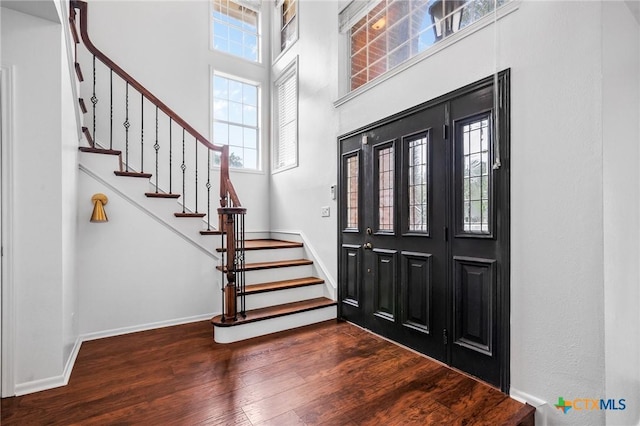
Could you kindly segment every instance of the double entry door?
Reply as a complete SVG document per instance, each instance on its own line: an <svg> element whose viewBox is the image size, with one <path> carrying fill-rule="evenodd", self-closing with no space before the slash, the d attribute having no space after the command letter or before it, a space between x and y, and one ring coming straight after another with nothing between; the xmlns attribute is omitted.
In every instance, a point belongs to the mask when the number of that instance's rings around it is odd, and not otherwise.
<svg viewBox="0 0 640 426"><path fill-rule="evenodd" d="M341 317L507 390L508 384L508 154L506 133L508 116L504 103L495 111L493 79L488 79L434 102L428 103L340 138L339 263L339 296ZM502 73L500 81L501 98L508 74Z"/></svg>

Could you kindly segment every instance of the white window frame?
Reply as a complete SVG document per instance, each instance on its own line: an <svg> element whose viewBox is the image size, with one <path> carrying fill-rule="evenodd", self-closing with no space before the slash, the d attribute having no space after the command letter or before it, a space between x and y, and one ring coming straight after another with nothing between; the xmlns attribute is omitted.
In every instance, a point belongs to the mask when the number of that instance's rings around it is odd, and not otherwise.
<svg viewBox="0 0 640 426"><path fill-rule="evenodd" d="M296 0L295 30L294 37L291 42L283 50L281 46L281 41L283 26L283 14L282 8L285 0L277 0L273 12L272 29L271 33L272 39L272 57L274 58L273 63L277 62L280 57L294 45L295 45L299 37L300 7L301 0Z"/></svg>
<svg viewBox="0 0 640 426"><path fill-rule="evenodd" d="M273 129L272 146L272 173L277 173L297 167L299 163L299 85L298 62L298 55L294 60L283 70L279 77L275 80L273 88L272 125ZM281 140L280 135L280 107L279 88L292 77L295 82L295 129L293 145L294 154L293 155L294 158L292 163L279 166L278 163L279 148Z"/></svg>
<svg viewBox="0 0 640 426"><path fill-rule="evenodd" d="M214 0L209 0L209 47L211 51L231 57L236 58L247 63L256 64L263 64L263 51L264 38L262 28L263 24L262 19L263 12L261 10L261 0L230 0L235 3L252 10L257 13L257 30L256 34L257 38L257 60L255 61L247 59L243 56L239 56L235 54L222 50L216 49L214 40L215 36L214 31Z"/></svg>
<svg viewBox="0 0 640 426"><path fill-rule="evenodd" d="M248 79L237 75L224 72L211 68L210 77L210 109L211 107L210 116L210 139L214 145L228 145L228 143L222 143L216 140L214 130L216 122L221 120L216 120L214 108L216 97L215 99L214 77L217 76L251 85L257 87L257 102L256 151L256 168L248 168L244 166L240 168L233 167L229 165L231 171L238 172L261 173L263 169L262 164L262 153L263 149L262 145L263 135L263 113L262 108L263 84L259 81ZM219 169L221 165L217 165L212 157L211 165L211 169ZM217 153L211 152L211 156L220 155ZM224 122L233 125L239 125L236 123ZM241 127L248 127L240 124Z"/></svg>

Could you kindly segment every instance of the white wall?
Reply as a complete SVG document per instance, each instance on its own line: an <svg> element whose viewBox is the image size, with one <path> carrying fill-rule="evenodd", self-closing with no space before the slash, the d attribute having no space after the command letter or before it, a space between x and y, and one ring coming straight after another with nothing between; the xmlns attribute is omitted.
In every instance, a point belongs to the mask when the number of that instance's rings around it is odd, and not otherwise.
<svg viewBox="0 0 640 426"><path fill-rule="evenodd" d="M603 135L604 281L606 394L612 398L625 398L632 407L640 400L640 348L638 308L640 300L639 244L640 196L640 176L638 169L640 130L638 126L640 116L640 26L623 2L607 2L603 4L602 79L603 113L602 117ZM640 409L631 409L623 411L607 411L607 423L618 425L636 425L640 423Z"/></svg>
<svg viewBox="0 0 640 426"><path fill-rule="evenodd" d="M145 211L81 171L77 203L78 215L78 279L80 286L80 332L84 338L98 337L211 317L222 310L219 287L220 272L215 269L217 261L179 236L164 224L152 219ZM96 193L104 193L110 199L105 209L109 218L107 223L89 223L93 207L91 196ZM212 245L219 243L219 237L210 237Z"/></svg>
<svg viewBox="0 0 640 426"><path fill-rule="evenodd" d="M66 64L66 47L59 18L54 22L3 8L2 15L2 65L13 67L14 76L13 133L12 148L14 162L12 179L14 202L10 207L13 218L12 274L15 303L12 309L15 313L15 346L7 349L13 351L16 391L21 392L63 384L65 367L72 354L72 348L77 336L77 328L73 313L77 310L75 272L75 203L76 183L75 159L76 125L71 108L70 82Z"/></svg>
<svg viewBox="0 0 640 426"><path fill-rule="evenodd" d="M268 71L268 59L262 64L251 64L228 55L210 50L210 1L183 1L121 2L94 1L88 4L89 35L95 46L109 57L213 143L211 135L211 70L234 74L240 73L246 78L258 82ZM243 206L247 208L246 227L248 231L269 231L269 180L265 170L257 173L232 171L231 177ZM148 149L145 160L145 171L150 171L152 148L155 129L150 115L146 115L145 128L145 145ZM82 88L84 100L91 109L91 60L83 55L82 68L85 78ZM262 130L263 168L267 168L269 123L263 116ZM134 126L139 112L138 94L130 93L130 120ZM105 91L96 105L104 112L103 125L109 115L109 99ZM270 89L267 85L261 88L261 104L263 111L268 112ZM130 132L131 146L139 147L140 131L131 127ZM108 130L98 127L98 140L104 144ZM206 169L206 156L201 151L199 169L203 174ZM212 189L212 207L219 207L218 199ZM116 110L124 105L124 99L116 99L114 103ZM216 171L212 173L212 181L216 184L219 175ZM199 178L200 186L204 189L205 179L201 173ZM122 120L117 118L115 128L122 129ZM175 151L173 160L180 159L182 153ZM187 145L187 160L194 157ZM152 114L151 108L145 106L147 114ZM268 48L263 46L263 54L267 55ZM123 144L122 135L117 142ZM91 112L85 118L91 120ZM166 143L161 151L166 152ZM120 144L116 149L125 149ZM269 7L265 7L268 16Z"/></svg>
<svg viewBox="0 0 640 426"><path fill-rule="evenodd" d="M620 398L613 389L605 387L605 305L604 266L615 254L605 257L603 242L605 236L615 238L613 216L603 229L605 196L622 201L620 191L608 184L603 194L603 100L602 85L603 60L602 9L597 2L521 2L518 10L499 21L497 29L491 26L463 39L379 85L341 104L332 116L328 102L337 95L336 47L338 42L334 32L337 7L334 2L303 2L300 6L301 31L298 49L301 79L300 118L300 168L272 176L271 228L301 228L336 273L335 215L323 221L319 217L319 206L328 205L328 186L336 181L336 136L490 75L497 69L511 68L512 271L511 282L511 389L514 396L529 397L532 403L541 402L537 421L541 424L603 424L605 412L574 412L566 416L552 406L559 398ZM620 374L630 365L633 355L613 357L608 365ZM633 208L623 215L632 218L630 239L637 235ZM634 285L634 273L625 276L623 287ZM636 45L617 37L625 52ZM620 300L614 299L608 313L617 310ZM630 72L620 84L638 79ZM637 161L637 151L632 150L628 161ZM636 347L639 337L626 334ZM312 79L321 73L326 85ZM637 144L637 134L626 143ZM323 91L304 90L315 85ZM622 247L635 247L629 239ZM638 259L633 250L625 256ZM496 29L499 42L493 45ZM628 154L622 148L616 156ZM637 298L629 304L637 306Z"/></svg>
<svg viewBox="0 0 640 426"><path fill-rule="evenodd" d="M275 231L302 231L316 250L329 272L331 281L335 282L337 275L337 257L336 253L337 237L337 202L330 197L330 187L337 183L336 166L337 157L336 144L338 116L332 105L337 96L338 62L338 40L330 29L336 29L338 13L337 2L302 1L299 5L299 39L273 66L273 81L277 80L281 73L298 55L299 131L298 144L299 150L298 167L276 173L271 176L271 229ZM324 205L330 207L330 217L321 217L321 209Z"/></svg>

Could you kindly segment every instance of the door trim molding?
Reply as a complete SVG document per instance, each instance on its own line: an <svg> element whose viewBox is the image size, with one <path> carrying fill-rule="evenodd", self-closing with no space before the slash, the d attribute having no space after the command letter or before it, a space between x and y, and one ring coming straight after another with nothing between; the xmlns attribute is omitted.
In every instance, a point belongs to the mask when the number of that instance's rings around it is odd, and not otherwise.
<svg viewBox="0 0 640 426"><path fill-rule="evenodd" d="M4 397L13 396L15 392L15 298L13 275L13 260L12 251L13 229L12 222L13 218L12 165L13 121L13 81L14 71L13 67L4 67L0 68L0 115L1 124L0 143L1 154L2 186L1 191L2 195L0 212L1 212L2 241L1 241L3 253L2 257L1 298L2 307L1 312L2 341L0 342L1 372L0 395Z"/></svg>

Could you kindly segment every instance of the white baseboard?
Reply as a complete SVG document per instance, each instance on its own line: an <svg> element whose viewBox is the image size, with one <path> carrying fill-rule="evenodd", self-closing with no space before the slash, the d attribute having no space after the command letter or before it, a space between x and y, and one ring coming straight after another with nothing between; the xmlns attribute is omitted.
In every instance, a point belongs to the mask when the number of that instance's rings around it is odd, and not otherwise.
<svg viewBox="0 0 640 426"><path fill-rule="evenodd" d="M208 320L221 313L211 313L209 314L205 314L194 316L175 319L156 322L102 331L83 334L81 337L82 341L88 341L138 332L178 325Z"/></svg>
<svg viewBox="0 0 640 426"><path fill-rule="evenodd" d="M73 367L77 358L82 342L81 337L78 337L70 354L65 364L65 367L61 375L43 379L17 384L15 386L15 395L19 396L27 394L51 389L67 385L69 381Z"/></svg>
<svg viewBox="0 0 640 426"><path fill-rule="evenodd" d="M510 391L509 393L510 397L522 403L526 403L532 406L536 409L535 418L535 424L538 426L544 426L548 425L548 414L551 406L553 405L542 399L525 392L517 389L513 387L510 387Z"/></svg>

